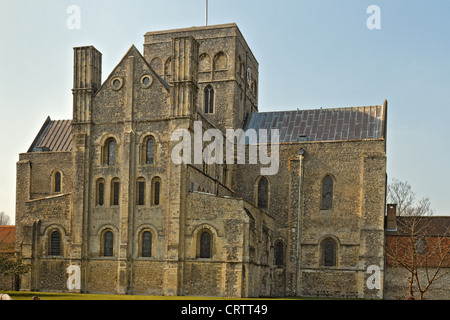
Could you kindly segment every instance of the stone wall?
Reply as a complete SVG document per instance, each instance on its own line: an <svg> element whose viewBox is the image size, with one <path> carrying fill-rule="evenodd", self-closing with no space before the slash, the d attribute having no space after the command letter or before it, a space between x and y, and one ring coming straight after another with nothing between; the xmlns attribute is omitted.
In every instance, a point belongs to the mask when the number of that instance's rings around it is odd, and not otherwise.
<svg viewBox="0 0 450 320"><path fill-rule="evenodd" d="M280 168L277 175L265 177L269 180L268 214L274 217L276 224L276 231L274 236L286 244L286 295L332 295L334 291L337 296L380 297L382 290L368 292L365 288L365 271L369 265L377 265L383 271L383 259L385 172L385 144L383 140L375 141L370 141L285 143L280 145ZM238 181L237 193L250 203L257 204L257 187L261 167L257 165L237 166L237 176L247 177ZM321 266L321 241L327 238L333 238L337 245L336 265L330 268ZM322 181L327 174L333 178L333 206L331 210L321 210ZM302 189L300 231L301 246L300 251L301 259L297 265L297 232L299 208L299 178L300 164L298 153L299 148L304 148ZM315 279L321 275L325 278L335 277L333 281L322 281L329 284L327 289L314 285L318 281L309 279ZM301 276L296 276L297 268L301 268Z"/></svg>
<svg viewBox="0 0 450 320"><path fill-rule="evenodd" d="M392 267L388 266L386 269L384 286L385 290L384 299L391 300L403 300L409 298L409 285L410 273L405 268L399 267ZM450 282L450 268L443 268L439 271L438 275L442 276L433 283L424 295L424 300L450 300L450 291L448 285ZM426 278L426 270L422 268L417 271L421 279L421 283L426 285L428 282ZM419 299L420 295L418 291L417 284L414 284L415 299ZM431 268L427 271L432 275L435 269Z"/></svg>

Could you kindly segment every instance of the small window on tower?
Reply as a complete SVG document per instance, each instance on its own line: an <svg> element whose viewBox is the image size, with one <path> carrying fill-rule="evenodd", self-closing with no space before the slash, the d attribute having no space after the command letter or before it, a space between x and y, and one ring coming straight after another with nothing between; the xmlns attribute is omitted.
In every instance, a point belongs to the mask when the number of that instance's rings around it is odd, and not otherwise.
<svg viewBox="0 0 450 320"><path fill-rule="evenodd" d="M211 85L209 85L205 87L204 92L204 110L205 114L210 114L214 113L214 91Z"/></svg>

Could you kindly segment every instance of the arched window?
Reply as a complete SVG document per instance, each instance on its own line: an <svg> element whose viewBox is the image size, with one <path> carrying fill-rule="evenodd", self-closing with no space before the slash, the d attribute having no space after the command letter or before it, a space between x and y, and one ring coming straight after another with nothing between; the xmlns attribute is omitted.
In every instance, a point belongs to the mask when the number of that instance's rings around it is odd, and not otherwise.
<svg viewBox="0 0 450 320"><path fill-rule="evenodd" d="M120 201L119 202L120 196L120 183L119 179L116 178L111 181L111 204L112 206L116 206L119 205Z"/></svg>
<svg viewBox="0 0 450 320"><path fill-rule="evenodd" d="M145 163L148 164L154 164L155 160L155 141L153 137L149 137L146 142L145 159Z"/></svg>
<svg viewBox="0 0 450 320"><path fill-rule="evenodd" d="M222 52L220 52L216 54L214 58L214 69L217 70L224 70L228 69L228 60L226 54Z"/></svg>
<svg viewBox="0 0 450 320"><path fill-rule="evenodd" d="M275 250L274 254L275 258L275 265L280 266L284 265L284 246L282 242L281 241L277 241L275 244Z"/></svg>
<svg viewBox="0 0 450 320"><path fill-rule="evenodd" d="M145 184L146 186L145 179L143 178L139 178L137 181L137 205L145 205Z"/></svg>
<svg viewBox="0 0 450 320"><path fill-rule="evenodd" d="M57 171L54 176L54 192L57 193L61 192L61 173L58 171Z"/></svg>
<svg viewBox="0 0 450 320"><path fill-rule="evenodd" d="M159 177L155 177L152 181L152 205L156 206L160 205L161 187L161 180Z"/></svg>
<svg viewBox="0 0 450 320"><path fill-rule="evenodd" d="M116 162L116 143L115 139L111 138L107 139L109 140L106 140L104 148L103 163L109 166L114 166Z"/></svg>
<svg viewBox="0 0 450 320"><path fill-rule="evenodd" d="M199 72L206 72L211 71L211 61L210 57L207 53L203 53L199 58Z"/></svg>
<svg viewBox="0 0 450 320"><path fill-rule="evenodd" d="M105 183L103 179L99 179L97 180L96 189L96 205L101 206L105 205L104 204L105 187Z"/></svg>
<svg viewBox="0 0 450 320"><path fill-rule="evenodd" d="M329 238L322 240L321 251L322 251L321 264L323 266L329 267L333 267L336 266L336 253L337 248L336 247L336 243L333 239Z"/></svg>
<svg viewBox="0 0 450 320"><path fill-rule="evenodd" d="M207 85L204 90L204 110L205 114L215 113L214 112L214 91L211 85Z"/></svg>
<svg viewBox="0 0 450 320"><path fill-rule="evenodd" d="M328 210L332 209L333 195L333 181L332 176L328 175L323 179L322 186L321 209L322 210Z"/></svg>
<svg viewBox="0 0 450 320"><path fill-rule="evenodd" d="M152 235L150 231L144 231L142 234L142 245L141 256L144 257L151 257L152 255Z"/></svg>
<svg viewBox="0 0 450 320"><path fill-rule="evenodd" d="M103 256L108 257L113 256L114 252L114 236L112 232L110 231L108 231L104 233L103 238L104 236L103 243Z"/></svg>
<svg viewBox="0 0 450 320"><path fill-rule="evenodd" d="M50 240L50 255L55 256L60 256L61 254L61 235L59 231L54 231L51 233Z"/></svg>
<svg viewBox="0 0 450 320"><path fill-rule="evenodd" d="M211 234L207 231L202 231L200 235L200 248L199 257L202 258L211 258Z"/></svg>
<svg viewBox="0 0 450 320"><path fill-rule="evenodd" d="M268 181L266 177L261 177L258 183L257 198L257 204L258 208L263 209L267 209L268 207Z"/></svg>

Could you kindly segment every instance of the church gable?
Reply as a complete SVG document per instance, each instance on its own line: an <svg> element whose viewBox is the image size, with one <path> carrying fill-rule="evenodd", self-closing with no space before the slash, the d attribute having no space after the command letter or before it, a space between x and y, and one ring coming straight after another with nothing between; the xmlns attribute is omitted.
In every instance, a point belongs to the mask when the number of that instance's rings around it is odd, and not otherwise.
<svg viewBox="0 0 450 320"><path fill-rule="evenodd" d="M170 86L152 69L150 65L140 53L133 45L114 69L93 97L92 115L93 123L130 121L149 120L163 117L168 113L167 102L170 90Z"/></svg>

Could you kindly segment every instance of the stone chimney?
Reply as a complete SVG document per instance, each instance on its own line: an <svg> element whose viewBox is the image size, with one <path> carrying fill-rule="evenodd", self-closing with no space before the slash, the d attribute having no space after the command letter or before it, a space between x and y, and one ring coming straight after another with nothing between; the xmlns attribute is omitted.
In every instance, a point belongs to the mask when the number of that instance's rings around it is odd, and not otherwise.
<svg viewBox="0 0 450 320"><path fill-rule="evenodd" d="M396 210L397 204L388 204L387 207L386 231L395 231L397 230L396 215Z"/></svg>

